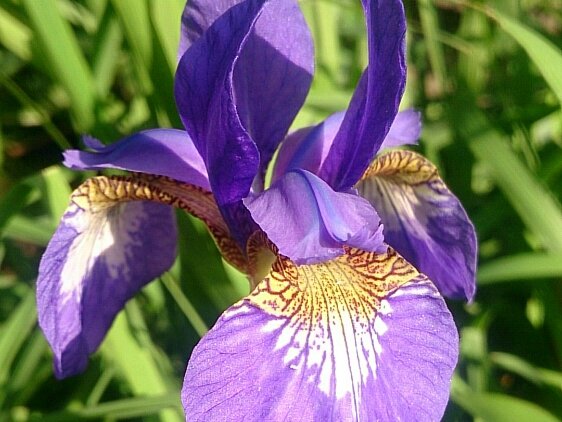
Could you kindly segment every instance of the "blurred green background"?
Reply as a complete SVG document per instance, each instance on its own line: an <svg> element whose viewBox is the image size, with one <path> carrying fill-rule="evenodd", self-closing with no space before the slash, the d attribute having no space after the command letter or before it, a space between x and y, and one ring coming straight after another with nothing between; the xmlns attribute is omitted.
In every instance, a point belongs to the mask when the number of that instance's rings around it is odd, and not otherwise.
<svg viewBox="0 0 562 422"><path fill-rule="evenodd" d="M52 375L50 352L36 324L34 286L39 259L67 204L70 191L93 173L74 173L60 166L62 149L81 146L81 134L89 133L109 143L142 128L180 126L173 98L173 80L183 0L0 0L0 421L120 420L183 421L179 393L189 351L222 311L248 291L244 277L224 264L204 228L191 217L177 213L181 236L178 260L171 271L151 284L126 307L84 374L59 382ZM495 1L405 0L409 26L408 41L409 78L403 107L415 107L423 113L424 129L418 149L437 164L446 182L462 201L478 229L479 245L478 293L473 303L449 302L461 335L461 354L445 421L555 421L562 417L562 117L562 0L499 0ZM301 0L302 7L315 37L317 70L311 92L293 128L319 122L329 114L345 108L366 61L366 42L359 0Z"/></svg>

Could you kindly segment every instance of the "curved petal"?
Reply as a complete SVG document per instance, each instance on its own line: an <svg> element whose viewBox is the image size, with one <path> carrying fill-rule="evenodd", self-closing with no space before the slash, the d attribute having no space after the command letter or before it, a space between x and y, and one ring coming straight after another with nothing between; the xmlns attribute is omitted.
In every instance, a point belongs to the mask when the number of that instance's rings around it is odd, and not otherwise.
<svg viewBox="0 0 562 422"><path fill-rule="evenodd" d="M473 299L475 291L476 250L477 244L474 228L461 204L440 178L434 165L418 154L408 151L392 151L377 158L357 186L359 193L373 205L379 213L385 228L385 240L421 271L431 278L445 297Z"/></svg>
<svg viewBox="0 0 562 422"><path fill-rule="evenodd" d="M176 232L173 210L161 204L138 202L115 203L99 209L82 207L78 202L71 202L41 261L37 283L37 294L39 323L54 353L55 376L61 378L76 374L84 370L87 364L88 356L96 350L117 314L128 300L146 284L167 270L175 260Z"/></svg>
<svg viewBox="0 0 562 422"><path fill-rule="evenodd" d="M402 0L362 0L366 18L369 52L369 64L356 89L342 124L319 174L322 179L326 181L336 190L341 191L351 188L361 177L383 142L395 118L405 85L406 69L404 50L405 44L404 40L406 28Z"/></svg>
<svg viewBox="0 0 562 422"><path fill-rule="evenodd" d="M256 144L260 152L260 160L261 172L264 172L278 144L282 140L295 116L302 105L309 89L314 69L313 44L310 33L297 3L292 0L276 0L266 4L253 30L248 37L235 64L232 79L234 96L239 119ZM209 29L214 22L231 7L239 4L240 0L217 1L193 0L188 2L182 17L182 41L180 45L180 56ZM214 56L217 52L209 49L207 54Z"/></svg>
<svg viewBox="0 0 562 422"><path fill-rule="evenodd" d="M281 145L274 169L272 181L279 179L288 171L300 168L318 174L329 152L335 137L345 116L345 112L338 112L330 116L324 121L316 126L305 128L293 133L286 138ZM381 149L401 146L407 144L416 144L421 131L421 117L419 112L412 110L398 112L381 146Z"/></svg>
<svg viewBox="0 0 562 422"><path fill-rule="evenodd" d="M387 254L378 255L350 249L345 255L325 264L297 267L285 259L278 260L269 274L250 295L226 311L193 351L185 376L182 397L187 419L191 421L220 420L227 414L229 420L260 421L266 420L341 421L353 420L386 422L404 420L439 421L447 404L452 373L457 361L458 338L455 326L443 300L431 282L390 249Z"/></svg>
<svg viewBox="0 0 562 422"><path fill-rule="evenodd" d="M411 109L399 112L394 120L386 137L381 145L380 149L397 147L409 144L417 144L418 139L419 139L422 127L421 120L421 113Z"/></svg>
<svg viewBox="0 0 562 422"><path fill-rule="evenodd" d="M37 285L39 323L54 353L55 374L59 377L71 376L85 369L89 354L95 351L124 303L147 283L169 268L175 259L176 231L172 206L182 209L201 219L207 225L224 257L241 271L248 271L245 256L232 238L211 194L198 187L157 176L135 175L131 177L97 177L88 180L73 192L70 204L41 261Z"/></svg>
<svg viewBox="0 0 562 422"><path fill-rule="evenodd" d="M279 249L280 253L300 264L319 262L342 254L344 245L362 248L366 250L382 252L387 248L383 245L382 227L379 223L380 219L368 202L354 194L335 192L323 181L311 173L301 170L297 170L288 173L268 190L255 197L246 198L244 202L256 222Z"/></svg>
<svg viewBox="0 0 562 422"><path fill-rule="evenodd" d="M209 191L210 187L204 162L186 132L173 129L155 129L138 132L106 147L99 141L89 137L84 138L86 145L94 151L88 152L76 150L68 150L64 152L64 164L71 169L90 170L105 168L112 168L164 176L195 185Z"/></svg>
<svg viewBox="0 0 562 422"><path fill-rule="evenodd" d="M333 114L316 126L302 129L288 136L281 145L274 169L272 182L282 177L286 172L297 169L302 169L310 171L312 173L317 174L328 154L335 136L339 129L345 115L345 112L338 112Z"/></svg>

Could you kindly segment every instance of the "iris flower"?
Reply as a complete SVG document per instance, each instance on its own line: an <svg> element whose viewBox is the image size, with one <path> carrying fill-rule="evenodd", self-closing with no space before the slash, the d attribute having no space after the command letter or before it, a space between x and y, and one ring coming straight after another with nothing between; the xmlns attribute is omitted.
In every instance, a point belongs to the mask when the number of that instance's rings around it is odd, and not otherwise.
<svg viewBox="0 0 562 422"><path fill-rule="evenodd" d="M175 259L176 235L173 206L199 217L207 226L224 258L249 276L251 293L227 310L196 346L188 363L181 396L188 421L206 420L401 421L440 419L448 400L450 381L457 360L458 334L442 296L471 299L474 293L475 231L457 198L449 191L430 162L414 152L388 148L416 142L421 127L415 111L398 112L406 75L404 48L405 24L403 5L399 0L362 0L366 21L369 61L346 111L287 136L287 132L309 89L314 68L312 39L295 0L189 0L183 15L174 95L185 130L149 129L107 146L92 138L85 139L89 151L65 151L65 165L78 170L112 168L130 171L127 176L93 177L77 188L41 262L37 288L40 324L53 350L55 374L62 378L82 371L123 305L144 285L167 270ZM265 189L264 176L276 149L278 153L270 186Z"/></svg>

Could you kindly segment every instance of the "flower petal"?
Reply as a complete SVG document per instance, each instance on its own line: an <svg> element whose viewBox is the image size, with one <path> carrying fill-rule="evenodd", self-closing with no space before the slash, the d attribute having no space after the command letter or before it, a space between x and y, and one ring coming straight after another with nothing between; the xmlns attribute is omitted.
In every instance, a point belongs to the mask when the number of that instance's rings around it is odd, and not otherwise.
<svg viewBox="0 0 562 422"><path fill-rule="evenodd" d="M89 137L85 137L85 144L94 151L88 152L76 150L67 150L64 154L65 159L64 164L71 169L89 170L105 168L112 168L165 176L210 190L205 164L186 132L173 129L154 129L140 132L125 138L106 147L99 141Z"/></svg>
<svg viewBox="0 0 562 422"><path fill-rule="evenodd" d="M277 246L281 254L289 257L299 264L319 262L342 254L344 245L356 247L371 251L384 251L382 228L379 224L380 219L367 201L351 193L334 192L328 185L312 173L302 170L296 170L288 173L266 191L254 197L248 197L244 201L254 220Z"/></svg>
<svg viewBox="0 0 562 422"><path fill-rule="evenodd" d="M381 145L380 149L396 147L409 144L416 144L419 138L422 129L421 118L421 113L411 109L399 112L394 120L386 137Z"/></svg>
<svg viewBox="0 0 562 422"><path fill-rule="evenodd" d="M345 255L325 264L297 267L287 260L279 259L270 273L249 296L227 310L194 350L185 375L182 397L187 419L193 421L228 419L249 421L280 420L323 421L433 421L440 420L448 400L450 381L457 360L458 338L453 320L438 292L429 280L390 249L387 254L379 255L350 249Z"/></svg>
<svg viewBox="0 0 562 422"><path fill-rule="evenodd" d="M169 268L175 259L176 236L175 222L172 209L161 204L138 202L117 203L100 210L86 209L72 201L49 244L40 264L37 288L39 323L54 353L55 376L62 378L84 371L87 364L88 356L96 350L116 315L130 298L146 284Z"/></svg>
<svg viewBox="0 0 562 422"><path fill-rule="evenodd" d="M313 45L309 30L298 6L294 0L278 0L267 3L254 28L246 40L239 57L235 58L232 89L239 119L256 144L260 152L261 171L264 171L276 148L285 135L296 114L302 105L311 83L314 68ZM225 1L193 0L188 2L182 17L182 40L180 47L180 55L206 32L214 22L231 7L241 2L231 0ZM207 54L214 56L218 54L215 50L209 49Z"/></svg>
<svg viewBox="0 0 562 422"><path fill-rule="evenodd" d="M404 50L405 44L404 40L406 28L402 0L362 0L366 18L369 49L369 64L356 89L342 124L319 174L322 179L326 181L336 190L341 191L351 188L360 178L379 149L395 118L405 85L406 69Z"/></svg>
<svg viewBox="0 0 562 422"><path fill-rule="evenodd" d="M272 181L280 178L288 171L300 168L318 174L329 152L335 137L345 116L345 112L337 112L330 116L326 120L315 126L302 129L291 134L285 139L281 145L274 169ZM413 110L406 110L398 113L395 118L386 137L381 145L381 149L395 147L407 144L416 144L421 131L420 113Z"/></svg>
<svg viewBox="0 0 562 422"><path fill-rule="evenodd" d="M359 193L373 205L379 213L384 224L385 240L421 271L431 278L445 297L473 299L475 291L476 249L477 245L474 228L459 201L447 187L439 176L435 166L418 154L408 151L392 151L377 158L357 186Z"/></svg>
<svg viewBox="0 0 562 422"><path fill-rule="evenodd" d="M288 136L281 145L274 169L272 181L274 181L282 177L286 172L297 169L305 169L317 175L332 145L334 138L340 127L345 114L344 112L339 112L333 114L316 126L302 129Z"/></svg>
<svg viewBox="0 0 562 422"><path fill-rule="evenodd" d="M135 175L131 177L97 177L88 180L73 192L70 204L41 261L37 285L39 322L54 353L55 372L58 377L64 377L78 373L86 367L88 355L96 350L116 315L126 302L147 283L169 268L175 259L176 233L172 206L182 209L203 220L213 235L223 256L241 271L248 271L245 257L231 237L211 194L201 188L158 176Z"/></svg>

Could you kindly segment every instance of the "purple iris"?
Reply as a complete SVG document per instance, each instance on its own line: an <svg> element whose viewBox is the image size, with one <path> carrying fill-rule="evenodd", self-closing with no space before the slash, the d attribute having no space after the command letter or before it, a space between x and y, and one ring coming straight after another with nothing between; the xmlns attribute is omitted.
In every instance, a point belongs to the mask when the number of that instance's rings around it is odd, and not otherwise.
<svg viewBox="0 0 562 422"><path fill-rule="evenodd" d="M91 152L65 151L65 164L77 170L113 168L129 170L129 176L94 177L77 188L40 265L38 284L39 322L53 350L56 376L65 377L82 371L126 301L147 283L167 270L175 259L176 231L172 207L183 209L204 220L225 259L248 274L253 292L225 312L192 353L185 376L182 397L187 420L334 420L439 420L448 400L450 380L457 360L458 338L455 325L441 295L470 299L474 296L476 242L474 229L457 198L446 187L432 164L416 153L388 148L416 142L420 129L419 115L412 111L397 113L406 78L404 49L405 19L400 0L362 0L367 25L369 61L346 112L333 115L318 125L286 135L291 122L304 102L313 74L313 50L311 36L295 0L190 0L184 10L175 89L176 103L186 131L170 129L145 130L106 147L94 139L85 139ZM265 189L265 173L273 165L271 185ZM270 163L277 149L277 161Z"/></svg>

